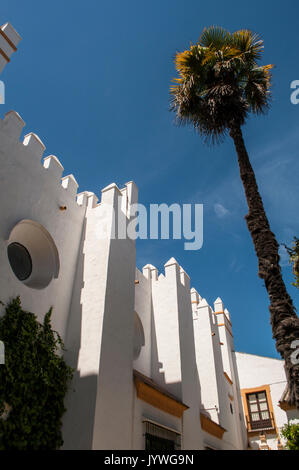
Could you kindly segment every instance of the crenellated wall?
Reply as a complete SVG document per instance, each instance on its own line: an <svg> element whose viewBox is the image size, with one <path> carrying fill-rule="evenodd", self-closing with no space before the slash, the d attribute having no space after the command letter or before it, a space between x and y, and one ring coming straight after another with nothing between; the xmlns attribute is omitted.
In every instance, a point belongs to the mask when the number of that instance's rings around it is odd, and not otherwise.
<svg viewBox="0 0 299 470"><path fill-rule="evenodd" d="M2 203L0 215L0 298L4 302L17 295L21 296L22 303L25 309L35 312L40 320L52 305L53 307L53 326L65 337L68 314L70 305L84 218L87 205L80 195L77 199L77 184L73 176L69 175L61 179L63 168L57 157L48 156L41 162L45 147L40 138L32 132L19 140L25 123L15 111L10 111L0 123L0 196ZM32 259L32 272L28 279L21 281L14 274L7 255L7 247L13 242L22 244L28 249Z"/></svg>
<svg viewBox="0 0 299 470"><path fill-rule="evenodd" d="M202 447L202 436L200 422L200 386L196 364L192 312L190 293L190 280L188 275L179 265L173 257L164 265L165 273L159 275L157 269L151 265L145 265L141 273L137 273L137 283L135 289L135 309L145 326L145 344L139 357L134 362L134 368L150 377L160 386L188 406L182 418L184 433L182 445L184 449L198 449ZM161 411L161 419L166 426L173 426L173 421L165 421L165 417ZM149 321L151 321L150 337L148 337L148 331ZM140 403L137 409L140 413ZM145 408L144 413L149 413Z"/></svg>
<svg viewBox="0 0 299 470"><path fill-rule="evenodd" d="M67 349L66 356L68 362L76 371L67 401L67 412L64 419L65 448L109 448L113 439L116 449L130 448L131 438L125 430L131 419L133 351L133 324L135 276L135 242L126 236L126 229L132 217L131 206L137 202L138 192L134 183L129 181L121 191L114 183L102 190L100 203L95 194L86 191L77 195L78 184L72 174L62 177L63 167L56 155L46 156L41 162L45 149L42 140L32 132L19 139L25 123L16 112L10 111L0 123L0 197L3 202L0 217L0 299L4 302L20 294L23 307L27 310L36 313L41 322L48 309L53 306L52 325L62 335ZM16 244L27 252L31 262L31 273L21 280L9 254ZM125 236L118 238L115 233Z"/></svg>
<svg viewBox="0 0 299 470"><path fill-rule="evenodd" d="M209 447L213 448L232 449L245 448L247 444L238 393L238 377L233 359L233 345L231 325L229 312L224 308L222 300L218 298L215 302L214 311L193 287L190 291L190 280L188 275L173 257L165 265L164 273L159 273L156 267L149 264L143 267L142 272L136 270L135 291L135 311L141 321L144 330L143 343L139 355L134 361L134 368L145 375L152 378L154 382L179 399L189 407L183 414L182 423L184 434L182 445L184 449ZM216 427L218 432L223 429L224 433L221 439L201 429L201 415L207 416L215 424L208 424ZM134 421L137 425L142 418L141 411L149 419L157 420L157 413L150 415L147 407L143 405L136 399ZM171 420L167 420L161 411L160 420L163 425L180 429L179 422L175 425ZM136 431L133 438L138 442Z"/></svg>

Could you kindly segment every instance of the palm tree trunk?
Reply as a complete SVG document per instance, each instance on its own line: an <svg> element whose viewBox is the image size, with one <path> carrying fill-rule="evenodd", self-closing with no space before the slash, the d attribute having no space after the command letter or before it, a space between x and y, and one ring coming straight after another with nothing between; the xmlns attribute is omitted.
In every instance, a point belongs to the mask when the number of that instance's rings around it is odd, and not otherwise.
<svg viewBox="0 0 299 470"><path fill-rule="evenodd" d="M299 319L296 314L295 308L291 299L286 289L282 276L281 269L279 263L280 258L278 253L279 247L274 235L271 230L263 205L262 199L260 195L255 177L244 142L241 129L238 124L232 124L230 131L230 135L234 141L235 146L237 153L241 179L243 183L249 211L248 215L245 217L249 231L253 241L258 260L258 275L264 280L270 301L270 313L273 337L276 341L276 349L285 361L285 368L287 377L289 392L289 405L295 405L299 410L299 366L294 359L294 349L292 349L292 344L295 340L299 340Z"/></svg>

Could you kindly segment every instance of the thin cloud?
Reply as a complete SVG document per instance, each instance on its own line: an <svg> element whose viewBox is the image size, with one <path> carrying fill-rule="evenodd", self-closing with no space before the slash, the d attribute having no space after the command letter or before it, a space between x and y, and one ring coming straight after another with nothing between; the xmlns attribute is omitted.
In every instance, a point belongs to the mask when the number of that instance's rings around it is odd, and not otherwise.
<svg viewBox="0 0 299 470"><path fill-rule="evenodd" d="M215 204L214 205L214 210L216 214L217 217L222 219L223 218L227 216L230 212L230 211L221 204L219 203Z"/></svg>

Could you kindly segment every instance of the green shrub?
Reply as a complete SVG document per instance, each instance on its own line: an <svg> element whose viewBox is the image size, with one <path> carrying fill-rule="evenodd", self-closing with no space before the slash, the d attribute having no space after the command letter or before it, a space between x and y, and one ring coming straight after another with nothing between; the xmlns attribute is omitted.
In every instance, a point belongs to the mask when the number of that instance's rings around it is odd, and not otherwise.
<svg viewBox="0 0 299 470"><path fill-rule="evenodd" d="M51 309L45 316L43 324L39 323L35 315L22 309L19 296L10 302L6 307L4 316L0 320L0 340L5 344L5 364L0 366L0 417L0 450L16 449L21 450L57 449L62 446L63 442L61 430L62 416L65 411L64 400L73 372L58 353L63 350L63 343L58 333L51 329Z"/></svg>
<svg viewBox="0 0 299 470"><path fill-rule="evenodd" d="M289 423L283 427L281 431L282 436L287 440L286 448L289 450L299 450L299 424L291 424Z"/></svg>

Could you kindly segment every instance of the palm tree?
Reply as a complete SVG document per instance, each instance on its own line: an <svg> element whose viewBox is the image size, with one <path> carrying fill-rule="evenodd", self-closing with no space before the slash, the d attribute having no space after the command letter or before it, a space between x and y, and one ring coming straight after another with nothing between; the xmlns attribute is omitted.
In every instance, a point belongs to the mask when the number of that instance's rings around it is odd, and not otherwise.
<svg viewBox="0 0 299 470"><path fill-rule="evenodd" d="M273 337L276 341L276 348L284 360L289 390L289 404L299 406L299 364L294 364L292 343L299 338L299 319L296 314L295 308L284 284L279 263L279 246L270 228L256 180L243 139L242 128L251 112L257 114L263 113L269 108L272 65L259 66L258 62L261 58L263 42L259 36L246 29L231 33L222 28L214 26L204 29L197 43L191 44L190 49L176 53L175 64L179 77L174 79L171 88L171 110L175 112L178 124L191 125L208 141L220 142L228 133L233 140L238 158L241 179L243 184L249 211L245 217L258 259L258 274L264 281L270 300L270 312Z"/></svg>

